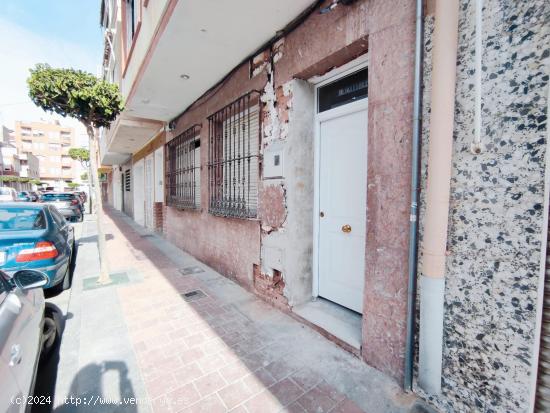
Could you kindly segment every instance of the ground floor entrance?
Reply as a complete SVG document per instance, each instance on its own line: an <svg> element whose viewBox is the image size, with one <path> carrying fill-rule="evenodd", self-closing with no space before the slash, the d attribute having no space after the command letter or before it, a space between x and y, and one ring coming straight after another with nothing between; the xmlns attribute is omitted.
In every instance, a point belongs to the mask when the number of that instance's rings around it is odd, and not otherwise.
<svg viewBox="0 0 550 413"><path fill-rule="evenodd" d="M315 263L317 270L317 295L362 314L364 294L366 221L367 175L367 133L368 113L366 89L367 71L363 69L355 72L342 74L336 80L331 79L317 87L317 97L318 107L315 121L316 147L317 183L315 187L318 206L316 210L317 224L316 228L317 258ZM348 94L346 101L341 99Z"/></svg>

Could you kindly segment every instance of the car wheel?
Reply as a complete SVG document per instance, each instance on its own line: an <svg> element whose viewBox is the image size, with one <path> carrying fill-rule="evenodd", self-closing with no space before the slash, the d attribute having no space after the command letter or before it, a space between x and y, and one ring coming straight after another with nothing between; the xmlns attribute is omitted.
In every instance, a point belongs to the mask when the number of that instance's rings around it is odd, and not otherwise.
<svg viewBox="0 0 550 413"><path fill-rule="evenodd" d="M50 307L46 306L45 311L43 333L42 332L43 338L41 353L41 359L46 359L50 357L59 341L61 332L59 316L58 312Z"/></svg>

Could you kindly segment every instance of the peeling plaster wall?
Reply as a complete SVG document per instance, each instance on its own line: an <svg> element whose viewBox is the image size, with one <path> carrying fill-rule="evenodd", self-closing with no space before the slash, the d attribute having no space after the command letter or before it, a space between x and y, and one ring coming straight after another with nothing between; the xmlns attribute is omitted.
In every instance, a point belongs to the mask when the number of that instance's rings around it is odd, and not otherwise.
<svg viewBox="0 0 550 413"><path fill-rule="evenodd" d="M312 86L307 82L299 80L293 80L287 85L288 93L292 95L292 103L290 107L288 127L285 139L282 143L285 180L264 180L264 188L284 185L285 190L286 218L284 224L276 231L263 235L262 240L263 271L269 273L274 269L282 271L285 282L284 296L288 299L288 304L292 306L302 303L311 298L312 294L312 268L313 216L313 195L314 191L313 174L313 135L314 96ZM278 263L280 256L282 263Z"/></svg>
<svg viewBox="0 0 550 413"><path fill-rule="evenodd" d="M474 71L475 1L461 0L460 5L459 36L453 157L446 280L443 361L443 393L430 400L444 411L525 412L529 408L533 368L532 363L536 326L537 288L539 284L542 234L547 229L543 227L544 184L547 122L546 117L550 55L550 2L543 0L524 1L502 0L485 0L483 19L482 132L483 154L473 155L470 150L474 129ZM431 34L433 30L433 19L430 15L426 20L424 80L423 169L423 195L425 190L431 83Z"/></svg>

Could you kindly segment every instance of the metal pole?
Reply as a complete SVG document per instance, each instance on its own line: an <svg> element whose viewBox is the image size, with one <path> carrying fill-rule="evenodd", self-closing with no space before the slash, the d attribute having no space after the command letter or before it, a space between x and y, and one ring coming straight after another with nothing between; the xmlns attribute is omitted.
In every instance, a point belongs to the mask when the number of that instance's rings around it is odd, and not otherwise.
<svg viewBox="0 0 550 413"><path fill-rule="evenodd" d="M405 358L404 391L412 391L414 356L414 347L417 282L418 225L419 180L420 174L420 159L422 108L422 76L423 44L423 0L417 0L416 9L415 67L414 72L413 121L412 152L411 183L411 193L409 237L408 266L408 283L407 324Z"/></svg>

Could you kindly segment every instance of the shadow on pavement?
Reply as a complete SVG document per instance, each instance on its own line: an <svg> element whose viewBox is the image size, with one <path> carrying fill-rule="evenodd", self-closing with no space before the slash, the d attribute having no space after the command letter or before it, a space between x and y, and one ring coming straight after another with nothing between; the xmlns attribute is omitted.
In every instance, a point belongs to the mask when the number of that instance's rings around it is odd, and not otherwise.
<svg viewBox="0 0 550 413"><path fill-rule="evenodd" d="M73 379L70 387L69 394L59 407L54 410L55 413L66 413L78 411L93 412L118 412L133 413L137 412L137 403L132 383L128 376L128 369L125 362L118 361L106 361L99 364L95 363L91 363L83 367ZM102 393L104 388L109 389L109 394Z"/></svg>

